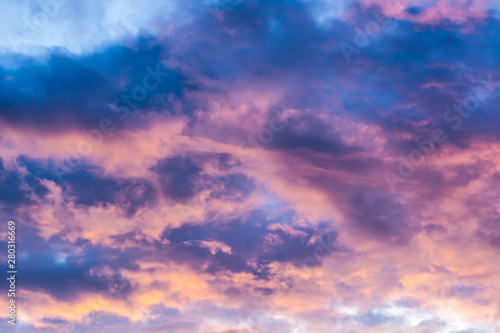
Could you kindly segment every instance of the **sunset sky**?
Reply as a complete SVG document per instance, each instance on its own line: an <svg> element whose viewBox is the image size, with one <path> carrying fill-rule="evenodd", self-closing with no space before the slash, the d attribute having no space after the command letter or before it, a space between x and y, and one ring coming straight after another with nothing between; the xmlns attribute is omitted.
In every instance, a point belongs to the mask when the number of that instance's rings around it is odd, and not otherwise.
<svg viewBox="0 0 500 333"><path fill-rule="evenodd" d="M17 326L7 324L7 281L2 278L0 298L4 313L0 332L144 332L243 333L264 332L303 333L500 333L500 3L496 0L142 0L5 0L0 13L0 226L1 263L7 276L7 220L17 223Z"/></svg>

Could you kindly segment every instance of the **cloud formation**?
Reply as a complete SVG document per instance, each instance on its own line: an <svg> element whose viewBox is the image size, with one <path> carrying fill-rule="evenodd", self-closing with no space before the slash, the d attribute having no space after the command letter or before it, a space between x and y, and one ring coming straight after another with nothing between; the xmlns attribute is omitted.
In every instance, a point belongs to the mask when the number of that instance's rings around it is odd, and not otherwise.
<svg viewBox="0 0 500 333"><path fill-rule="evenodd" d="M137 332L495 332L500 330L498 252L500 245L500 138L497 126L500 86L498 63L499 6L493 1L307 1L232 1L83 2L44 0L22 1L4 6L0 63L0 218L17 220L19 232L19 332L83 332L106 331ZM6 247L7 230L0 230L0 245Z"/></svg>

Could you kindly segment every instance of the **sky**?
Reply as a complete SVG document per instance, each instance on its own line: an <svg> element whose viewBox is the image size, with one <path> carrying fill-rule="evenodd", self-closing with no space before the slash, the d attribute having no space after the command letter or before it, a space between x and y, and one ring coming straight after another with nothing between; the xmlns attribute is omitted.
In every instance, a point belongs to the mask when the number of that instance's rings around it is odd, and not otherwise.
<svg viewBox="0 0 500 333"><path fill-rule="evenodd" d="M0 242L2 267L7 268L8 220L16 222L16 326L7 323L8 281L2 278L0 300L5 308L0 332L171 332L232 333L269 332L298 333L500 333L500 109L500 5L494 0L164 0L146 1L116 0L4 0L0 17L0 167Z"/></svg>

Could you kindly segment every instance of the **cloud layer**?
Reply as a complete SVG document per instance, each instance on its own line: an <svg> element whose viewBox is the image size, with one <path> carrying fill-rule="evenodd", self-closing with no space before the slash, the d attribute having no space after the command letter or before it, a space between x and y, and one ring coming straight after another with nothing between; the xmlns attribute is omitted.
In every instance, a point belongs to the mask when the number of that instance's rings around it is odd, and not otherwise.
<svg viewBox="0 0 500 333"><path fill-rule="evenodd" d="M0 219L18 221L19 301L18 330L25 332L353 332L500 332L499 292L500 198L499 72L498 61L500 23L497 4L492 1L237 1L80 2L49 0L39 2L21 1L6 6L0 28L5 37L0 46ZM0 230L2 246L6 247L7 229Z"/></svg>

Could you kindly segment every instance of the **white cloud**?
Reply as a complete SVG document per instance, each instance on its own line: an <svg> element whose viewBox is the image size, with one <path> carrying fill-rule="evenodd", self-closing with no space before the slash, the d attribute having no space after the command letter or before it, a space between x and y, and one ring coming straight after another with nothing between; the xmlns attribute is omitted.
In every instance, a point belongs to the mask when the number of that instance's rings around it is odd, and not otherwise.
<svg viewBox="0 0 500 333"><path fill-rule="evenodd" d="M69 0L27 0L4 3L0 15L0 32L5 38L0 39L0 52L4 59L6 55L14 53L36 56L43 56L51 48L62 48L76 54L92 52L96 48L111 44L128 37L134 37L141 33L151 33L158 34L164 25L168 25L170 21L183 17L177 12L181 10L178 1L156 1L110 0L105 1L91 0L87 1ZM154 24L159 21L163 24Z"/></svg>

